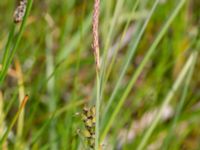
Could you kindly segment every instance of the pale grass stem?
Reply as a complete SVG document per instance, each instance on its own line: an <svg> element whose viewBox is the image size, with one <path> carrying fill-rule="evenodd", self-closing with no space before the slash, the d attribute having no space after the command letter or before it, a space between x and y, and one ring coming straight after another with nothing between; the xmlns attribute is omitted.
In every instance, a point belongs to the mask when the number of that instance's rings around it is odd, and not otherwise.
<svg viewBox="0 0 200 150"><path fill-rule="evenodd" d="M99 119L100 103L100 79L99 75L100 65L99 43L99 18L100 4L100 0L95 0L94 4L93 17L92 25L93 29L93 46L92 44L95 59L96 69L96 86L97 84L96 93L96 116L95 133L95 150L98 150L99 148Z"/></svg>
<svg viewBox="0 0 200 150"><path fill-rule="evenodd" d="M20 63L17 59L15 62L16 72L18 82L19 92L18 90L19 96L19 108L22 103L23 101L23 99L25 96L24 82L23 75ZM24 123L24 110L23 108L19 116L17 128L17 136L18 142L17 140L15 147L16 145L16 148L20 145L23 131Z"/></svg>
<svg viewBox="0 0 200 150"><path fill-rule="evenodd" d="M19 117L19 116L22 111L23 109L24 111L24 108L29 98L27 94L23 99L23 100L19 108L19 109L14 117L11 122L9 126L0 140L0 150L2 148L3 144L6 140L8 136L9 133L13 127Z"/></svg>

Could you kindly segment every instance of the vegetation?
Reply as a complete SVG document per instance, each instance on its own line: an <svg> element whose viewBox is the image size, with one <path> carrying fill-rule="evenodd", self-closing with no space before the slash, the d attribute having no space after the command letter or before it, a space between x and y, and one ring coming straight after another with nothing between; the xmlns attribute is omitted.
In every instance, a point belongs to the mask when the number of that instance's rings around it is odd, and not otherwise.
<svg viewBox="0 0 200 150"><path fill-rule="evenodd" d="M89 1L63 0L55 1L19 0L16 4L12 1L0 1L0 52L0 150L24 150L28 149L37 150L85 150L89 149L102 150L147 150L195 150L200 149L200 131L199 127L200 103L200 82L199 73L200 61L199 57L200 41L200 0L99 0Z"/></svg>

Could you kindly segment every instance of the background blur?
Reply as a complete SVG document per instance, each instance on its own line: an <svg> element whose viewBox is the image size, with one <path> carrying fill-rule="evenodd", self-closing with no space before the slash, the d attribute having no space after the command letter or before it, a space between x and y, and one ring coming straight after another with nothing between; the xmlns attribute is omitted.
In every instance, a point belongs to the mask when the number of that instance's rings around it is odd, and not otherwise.
<svg viewBox="0 0 200 150"><path fill-rule="evenodd" d="M200 47L199 30L200 0L101 0L100 29L100 49L102 66L101 86L100 133L102 148L108 150L114 149L119 150L147 149L152 150L162 149L179 150L195 150L200 149L200 131L199 127L200 121L199 117L200 113L200 61L198 54ZM9 132L2 149L30 149L39 150L47 149L58 150L88 149L87 139L81 131L86 130L80 116L84 105L91 106L95 104L96 79L94 58L92 48L92 23L93 1L81 0L34 0L30 14L26 22L26 27L14 58L4 81L1 85L0 98L0 138L9 126L18 110L19 104L25 95L29 95L29 100L24 111ZM6 43L10 31L10 27L13 23L13 13L18 3L13 0L5 1L0 1L0 56L2 61ZM16 36L21 24L17 24L15 32Z"/></svg>

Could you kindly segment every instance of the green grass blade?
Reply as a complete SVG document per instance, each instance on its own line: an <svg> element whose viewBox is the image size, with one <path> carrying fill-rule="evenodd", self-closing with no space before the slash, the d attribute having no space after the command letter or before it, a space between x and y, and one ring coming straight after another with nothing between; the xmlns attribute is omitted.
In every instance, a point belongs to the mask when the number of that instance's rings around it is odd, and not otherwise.
<svg viewBox="0 0 200 150"><path fill-rule="evenodd" d="M172 140L172 136L175 128L177 124L178 120L180 117L181 113L183 109L183 107L185 103L186 98L188 93L189 87L189 85L191 81L194 70L194 67L196 63L196 59L195 59L188 74L186 78L186 82L184 86L182 95L180 99L180 101L176 109L175 108L176 112L170 128L169 129L167 136L164 141L163 146L163 150L165 150L169 149L169 145L171 140Z"/></svg>
<svg viewBox="0 0 200 150"><path fill-rule="evenodd" d="M108 69L108 73L107 71L105 81L106 82L111 72L111 70L113 66L116 59L116 58L118 51L122 44L122 42L125 37L125 35L131 22L132 16L132 14L133 16L135 12L137 7L138 7L140 0L137 0L134 5L130 13L130 16L127 21L121 37L120 40L120 41L112 57L112 59Z"/></svg>
<svg viewBox="0 0 200 150"><path fill-rule="evenodd" d="M95 150L98 150L99 148L99 137L100 133L99 135L100 131L99 125L100 123L100 80L99 73L97 70L96 80L97 84L96 82L97 87L96 90L97 91L96 98L96 117L95 132Z"/></svg>
<svg viewBox="0 0 200 150"><path fill-rule="evenodd" d="M159 2L159 0L156 0L154 3L154 4L149 14L149 15L146 20L137 38L134 46L132 50L131 50L129 55L128 56L127 61L126 61L122 71L112 94L109 100L108 99L108 104L106 106L105 111L103 115L103 128L104 126L105 121L106 117L106 116L114 101L114 99L118 91L121 84L122 80L129 65L131 61L133 55L141 39L148 24L150 20L150 19L155 11L156 8ZM106 128L102 133L101 139L102 141L108 131L108 128L109 130L111 123L110 125L109 122L106 126L107 130ZM110 121L110 124L112 121L111 122L112 118ZM126 93L128 93L127 91Z"/></svg>
<svg viewBox="0 0 200 150"><path fill-rule="evenodd" d="M107 59L108 49L110 45L112 37L114 29L115 29L116 21L117 23L118 16L122 7L123 7L125 1L123 0L119 0L121 1L117 1L115 9L113 18L112 19L110 29L107 36L106 37L105 46L103 52L103 60L101 66L101 78L105 77L104 76L107 63L108 60Z"/></svg>
<svg viewBox="0 0 200 150"><path fill-rule="evenodd" d="M163 103L153 122L150 127L147 131L142 139L142 140L137 148L137 150L143 150L145 147L148 141L148 140L156 127L159 122L159 121L161 117L161 113L162 115L163 110L170 102L175 93L182 83L184 81L185 77L195 62L197 58L197 52L193 52L189 58L188 59L182 70L174 84L164 100L163 99Z"/></svg>
<svg viewBox="0 0 200 150"><path fill-rule="evenodd" d="M1 63L4 68L6 65L7 59L8 61L9 52L13 38L14 37L15 25L13 24L12 23L9 35L8 40L6 44L6 47L4 52L3 57L2 63Z"/></svg>
<svg viewBox="0 0 200 150"><path fill-rule="evenodd" d="M155 40L149 49L143 60L132 77L125 91L122 96L122 97L116 105L116 106L113 113L111 115L108 122L105 126L106 126L105 129L103 127L101 139L102 141L105 137L111 126L114 119L122 106L122 105L126 99L132 88L138 78L144 67L147 63L156 49L157 46L167 31L170 25L173 21L185 3L186 0L181 0L181 1L174 10L167 21L164 25L163 27L157 36ZM112 102L110 102L110 106L109 107L111 106ZM102 118L105 119L106 121L106 118ZM113 101L112 98L111 100ZM107 110L109 109L108 107ZM115 90L114 91L115 93ZM115 94L114 95L115 97Z"/></svg>
<svg viewBox="0 0 200 150"><path fill-rule="evenodd" d="M4 64L5 66L4 65L2 72L1 70L0 79L0 85L2 85L2 83L5 77L9 67L16 52L19 44L21 40L23 33L25 29L26 22L30 12L32 6L33 0L28 0L26 11L26 12L21 25L20 28L19 32L16 38L16 42L14 44L11 52L9 57L8 58L7 62L4 62ZM8 49L5 53L6 53L7 56L7 53ZM7 57L6 55L5 59L6 61L6 57ZM10 45L9 43L8 45ZM9 46L8 47L9 49Z"/></svg>
<svg viewBox="0 0 200 150"><path fill-rule="evenodd" d="M131 17L129 17L129 19L127 21L121 37L120 40L119 44L118 44L116 49L115 50L110 63L109 65L106 63L108 62L107 60L105 64L104 62L105 67L104 65L103 69L104 67L104 75L103 73L102 78L105 76L105 78L103 79L102 80L101 95L101 97L103 97L103 93L105 88L106 83L108 79L114 65L118 52L121 46L126 33L127 33L128 28L131 22ZM134 14L136 10L137 6L138 8L139 2L141 0L137 0L134 5L131 11L131 14ZM108 68L106 72L106 70L107 65L108 65Z"/></svg>
<svg viewBox="0 0 200 150"><path fill-rule="evenodd" d="M0 149L3 143L4 143L7 138L9 133L17 120L21 112L24 108L28 100L28 96L25 96L25 97L22 103L21 104L20 108L19 109L16 114L12 120L11 124L9 126L5 132L5 133L0 140Z"/></svg>
<svg viewBox="0 0 200 150"><path fill-rule="evenodd" d="M112 93L111 97L109 98L108 103L106 106L105 111L103 116L105 116L108 112L112 104L119 89L121 85L122 80L130 63L134 53L135 53L136 49L137 48L142 37L149 22L159 2L159 0L156 0L154 3L154 4L149 14L149 15L146 20L137 38L133 48L131 49L127 59L124 65L120 75L113 92Z"/></svg>

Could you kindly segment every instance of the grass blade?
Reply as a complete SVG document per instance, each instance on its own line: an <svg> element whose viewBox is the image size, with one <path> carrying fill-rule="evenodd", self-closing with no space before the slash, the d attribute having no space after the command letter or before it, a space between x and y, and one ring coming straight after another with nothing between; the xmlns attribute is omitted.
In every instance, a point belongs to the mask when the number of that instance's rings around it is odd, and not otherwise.
<svg viewBox="0 0 200 150"><path fill-rule="evenodd" d="M154 3L154 4L149 14L149 15L146 20L137 38L133 48L132 48L124 65L120 75L113 92L112 93L111 97L109 98L108 103L106 106L105 111L103 117L104 119L104 117L108 112L112 104L119 89L123 78L130 63L134 53L135 53L136 48L137 48L142 37L149 22L159 2L159 0L156 0Z"/></svg>
<svg viewBox="0 0 200 150"><path fill-rule="evenodd" d="M4 143L7 138L9 133L17 120L20 114L24 108L29 98L28 96L25 96L18 111L14 117L11 123L3 136L0 140L0 149L2 145Z"/></svg>
<svg viewBox="0 0 200 150"><path fill-rule="evenodd" d="M26 22L30 12L32 6L33 0L28 0L25 16L24 17L21 25L20 28L19 32L16 38L16 42L14 44L11 52L9 57L7 59L6 56L7 57L8 50L5 51L5 56L6 57L2 59L5 61L6 61L6 58L7 60L7 62L4 62L4 66L5 65L2 70L0 74L0 85L2 85L2 83L5 77L9 67L15 54L17 49L22 37L22 35L25 29ZM11 32L10 36L11 34L10 40L8 40L8 48L10 47L10 43L13 35L12 32L14 32L14 28L13 30L12 28Z"/></svg>
<svg viewBox="0 0 200 150"><path fill-rule="evenodd" d="M152 124L145 134L144 137L143 137L141 142L137 148L137 150L141 150L145 148L147 142L155 128L159 122L163 109L169 104L172 98L177 90L180 86L184 80L186 75L191 68L195 62L197 58L197 52L193 52L184 66L182 70L174 84L164 100L160 110L159 111L156 116Z"/></svg>
<svg viewBox="0 0 200 150"><path fill-rule="evenodd" d="M114 120L114 119L122 106L122 105L126 99L132 88L138 78L144 67L147 63L156 49L157 46L167 31L170 25L173 21L183 6L185 4L186 0L181 0L180 2L174 10L169 18L166 22L161 30L157 36L155 40L149 49L143 60L132 77L125 91L122 96L122 97L117 104L115 108L113 113L112 113L110 118L109 119L108 123L107 123L105 128L102 129L102 134L101 139L102 141L105 137L110 128L111 125ZM115 94L113 94L113 99L111 96L111 100L113 100L108 104L110 104L107 109L107 111L113 102ZM113 93L116 92L115 89ZM102 118L105 119L106 121L106 118Z"/></svg>

